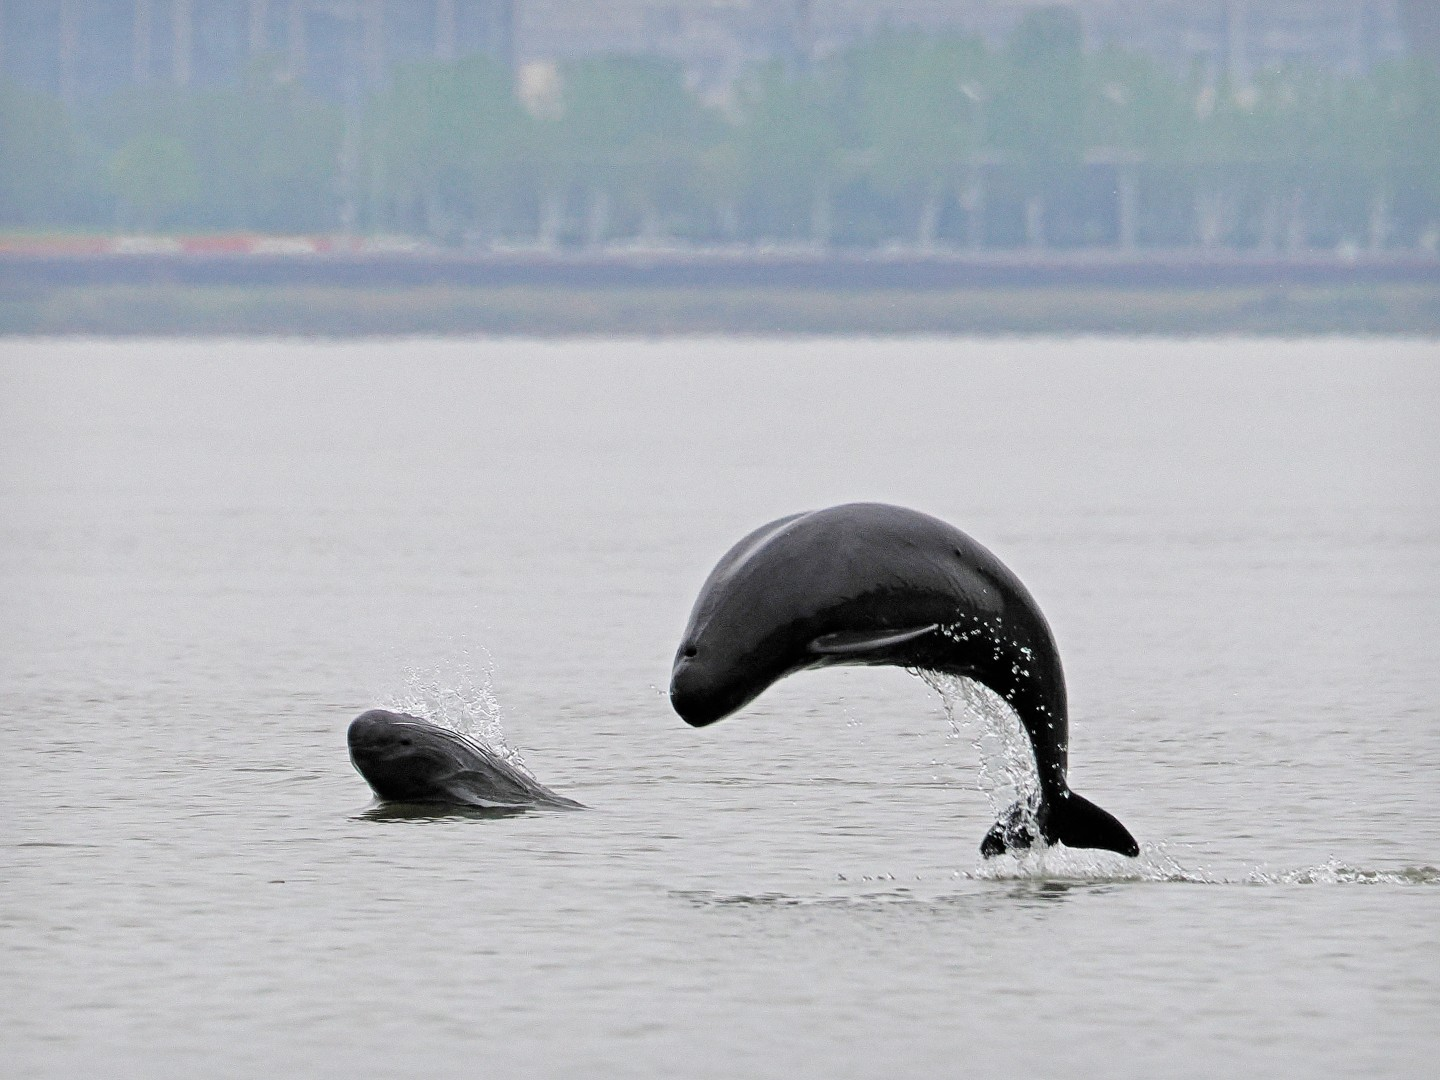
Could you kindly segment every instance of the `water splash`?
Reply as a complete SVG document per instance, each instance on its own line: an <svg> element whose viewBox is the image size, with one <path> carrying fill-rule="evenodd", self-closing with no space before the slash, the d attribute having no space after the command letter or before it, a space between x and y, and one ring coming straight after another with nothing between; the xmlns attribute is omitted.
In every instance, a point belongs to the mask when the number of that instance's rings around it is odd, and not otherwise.
<svg viewBox="0 0 1440 1080"><path fill-rule="evenodd" d="M1223 885L1440 885L1440 869L1427 866L1388 870L1357 868L1332 859L1318 866L1276 872L1260 866L1238 879L1184 866L1162 845L1145 844L1139 857L1131 860L1109 852L1040 845L998 856L974 871L957 873L957 877L980 881L1088 883L1157 882ZM984 793L997 820L1021 799L1029 809L1031 827L1039 799L1039 784L1032 746L1016 714L998 694L972 679L917 669L914 673L940 696L952 739L966 738L979 754L979 789Z"/></svg>
<svg viewBox="0 0 1440 1080"><path fill-rule="evenodd" d="M1396 870L1365 869L1349 866L1333 858L1318 866L1275 873L1259 868L1252 871L1242 883L1256 885L1440 885L1440 868L1428 866L1408 867Z"/></svg>
<svg viewBox="0 0 1440 1080"><path fill-rule="evenodd" d="M1130 860L1104 852L1073 850L1062 847L1039 848L1021 854L1000 856L973 871L956 873L955 877L977 881L1016 882L1055 882L1081 884L1131 883L1169 883L1240 886L1341 885L1440 885L1440 868L1426 866L1385 869L1354 868L1334 858L1316 866L1275 872L1260 866L1239 877L1185 867L1161 846L1146 845L1138 858Z"/></svg>
<svg viewBox="0 0 1440 1080"><path fill-rule="evenodd" d="M394 695L387 707L417 716L454 731L489 748L507 763L533 776L519 752L508 744L502 722L502 708L493 688L494 662L488 651L481 648L478 657L473 650L466 649L457 657L427 668L411 667L407 669L404 688Z"/></svg>
<svg viewBox="0 0 1440 1080"><path fill-rule="evenodd" d="M967 738L979 756L978 787L985 795L997 821L1019 801L1027 807L1025 824L1038 836L1034 816L1039 806L1040 793L1038 773L1030 740L1015 712L998 694L973 679L917 669L913 673L940 695L952 739Z"/></svg>
<svg viewBox="0 0 1440 1080"><path fill-rule="evenodd" d="M1161 845L1145 845L1138 857L1132 859L1104 851L1041 846L995 857L976 870L957 873L957 877L980 881L1019 881L1087 883L1158 882L1209 884L1234 884L1204 870L1194 871L1183 866Z"/></svg>

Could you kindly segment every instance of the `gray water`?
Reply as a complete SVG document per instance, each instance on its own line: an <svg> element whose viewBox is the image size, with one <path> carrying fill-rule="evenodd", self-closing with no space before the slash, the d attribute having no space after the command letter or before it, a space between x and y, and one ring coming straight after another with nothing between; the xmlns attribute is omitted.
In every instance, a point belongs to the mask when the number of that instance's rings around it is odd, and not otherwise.
<svg viewBox="0 0 1440 1080"><path fill-rule="evenodd" d="M1434 1075L1440 1007L1440 665L1440 345L1419 340L905 340L0 342L0 1072L7 1076L708 1077ZM664 698L670 660L697 589L714 561L748 529L785 513L860 498L907 504L954 522L1001 555L1051 619L1070 678L1073 786L1118 816L1145 846L1141 859L1063 850L985 864L976 849L995 812L997 736L982 717L900 670L835 669L793 677L714 728L687 729ZM378 704L409 705L510 746L542 782L592 809L495 819L387 813L348 763L343 732L355 713Z"/></svg>

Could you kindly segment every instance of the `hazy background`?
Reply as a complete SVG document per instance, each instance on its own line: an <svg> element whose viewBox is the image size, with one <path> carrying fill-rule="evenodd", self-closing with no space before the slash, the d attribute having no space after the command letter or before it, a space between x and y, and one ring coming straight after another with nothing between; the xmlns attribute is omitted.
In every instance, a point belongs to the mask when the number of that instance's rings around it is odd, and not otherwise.
<svg viewBox="0 0 1440 1080"><path fill-rule="evenodd" d="M30 1076L244 1076L777 1077L991 1075L1216 1076L1240 1060L1269 1075L1421 1076L1437 1052L1437 710L1440 265L1440 5L1389 0L1089 0L1061 5L893 0L0 0L0 738L4 738L0 1015L10 1071ZM674 717L663 688L688 607L715 558L760 521L853 498L912 504L973 532L1023 577L1058 633L1074 708L1074 780L1142 837L1146 855L982 865L975 846L1008 798L984 798L985 743L903 672L855 670L787 680L735 720L698 734ZM376 814L344 751L344 727L363 707L433 700L500 704L507 734L543 780L595 809L485 821Z"/></svg>
<svg viewBox="0 0 1440 1080"><path fill-rule="evenodd" d="M177 232L345 233L412 238L471 248L701 245L958 248L1114 247L1364 251L1434 249L1440 241L1440 99L1436 4L1377 0L1253 3L1086 0L1057 4L916 0L594 0L581 5L525 0L0 0L0 229L10 233Z"/></svg>

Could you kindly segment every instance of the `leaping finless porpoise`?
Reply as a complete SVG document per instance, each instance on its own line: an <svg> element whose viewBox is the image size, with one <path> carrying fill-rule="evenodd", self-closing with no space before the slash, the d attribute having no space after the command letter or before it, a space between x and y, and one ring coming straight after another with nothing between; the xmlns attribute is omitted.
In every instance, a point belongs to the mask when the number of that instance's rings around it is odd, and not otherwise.
<svg viewBox="0 0 1440 1080"><path fill-rule="evenodd" d="M416 716L375 708L360 715L349 725L347 740L352 763L380 799L395 802L448 804L489 809L583 809L582 804L551 791L479 742Z"/></svg>
<svg viewBox="0 0 1440 1080"><path fill-rule="evenodd" d="M1135 857L1140 849L1128 830L1113 816L1068 788L1068 720L1064 679L1057 648L1044 616L1022 583L996 556L960 530L926 514L885 504L858 503L791 515L762 526L739 541L717 564L699 593L674 662L669 697L677 713L692 726L707 726L742 708L778 680L796 671L835 665L889 665L971 678L995 692L1017 713L1032 746L1039 777L1039 806L1018 802L987 832L980 849L985 857L1032 846L1037 838L1075 848L1100 848Z"/></svg>

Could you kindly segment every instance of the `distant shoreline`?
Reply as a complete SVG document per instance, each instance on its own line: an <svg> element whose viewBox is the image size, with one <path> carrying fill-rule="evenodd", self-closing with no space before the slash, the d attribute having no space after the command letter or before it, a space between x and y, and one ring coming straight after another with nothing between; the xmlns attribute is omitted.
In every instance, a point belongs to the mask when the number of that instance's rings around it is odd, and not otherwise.
<svg viewBox="0 0 1440 1080"><path fill-rule="evenodd" d="M400 336L538 336L1042 334L1194 335L1233 334L1284 335L1318 334L1440 336L1440 284L1436 282L1281 283L1187 287L1068 285L861 289L737 286L412 285L383 287L303 284L211 285L156 282L144 284L48 284L0 277L0 336L312 336L342 338Z"/></svg>
<svg viewBox="0 0 1440 1080"><path fill-rule="evenodd" d="M391 289L442 286L493 289L536 287L578 290L637 289L928 291L1049 287L1183 289L1258 286L1340 286L1370 284L1440 284L1440 255L1424 251L1338 249L1287 251L1174 248L967 249L760 247L617 246L555 250L522 248L472 250L388 244L376 239L308 236L0 237L0 295L20 289L113 285L292 286Z"/></svg>

